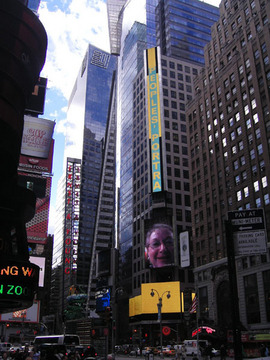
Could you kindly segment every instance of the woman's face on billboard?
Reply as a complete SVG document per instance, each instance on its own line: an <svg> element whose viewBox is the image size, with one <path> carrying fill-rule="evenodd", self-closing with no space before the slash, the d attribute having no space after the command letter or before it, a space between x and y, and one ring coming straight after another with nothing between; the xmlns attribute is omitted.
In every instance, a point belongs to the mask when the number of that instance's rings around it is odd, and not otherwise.
<svg viewBox="0 0 270 360"><path fill-rule="evenodd" d="M169 228L165 227L161 227L161 228L153 230L147 240L147 246L149 261L151 262L152 266L156 268L174 264L174 246L173 233Z"/></svg>

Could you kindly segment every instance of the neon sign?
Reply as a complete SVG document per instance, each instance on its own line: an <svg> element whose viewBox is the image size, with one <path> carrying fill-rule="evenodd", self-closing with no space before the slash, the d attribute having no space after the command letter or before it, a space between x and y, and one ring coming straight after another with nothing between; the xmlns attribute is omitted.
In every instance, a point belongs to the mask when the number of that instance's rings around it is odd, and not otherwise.
<svg viewBox="0 0 270 360"><path fill-rule="evenodd" d="M204 326L200 327L199 328L194 330L192 333L192 337L196 336L198 333L202 333L203 330L205 330L207 334L211 334L215 332L216 332L216 330L210 327Z"/></svg>

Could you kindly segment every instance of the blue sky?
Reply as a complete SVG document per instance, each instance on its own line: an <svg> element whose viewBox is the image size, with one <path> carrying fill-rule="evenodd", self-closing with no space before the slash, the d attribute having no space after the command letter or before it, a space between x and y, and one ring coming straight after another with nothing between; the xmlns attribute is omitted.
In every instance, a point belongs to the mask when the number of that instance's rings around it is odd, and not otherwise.
<svg viewBox="0 0 270 360"><path fill-rule="evenodd" d="M106 0L41 0L39 11L39 17L47 32L48 40L47 56L45 65L40 75L48 78L48 82L45 106L45 111L42 117L56 121L56 125L54 133L55 144L53 166L53 173L49 227L49 233L54 234L54 225L57 185L58 180L62 174L63 168L63 158L65 142L66 115L68 100L70 95L82 61L89 43L102 49L109 52L109 42L107 16ZM206 0L203 2L218 6L221 0Z"/></svg>

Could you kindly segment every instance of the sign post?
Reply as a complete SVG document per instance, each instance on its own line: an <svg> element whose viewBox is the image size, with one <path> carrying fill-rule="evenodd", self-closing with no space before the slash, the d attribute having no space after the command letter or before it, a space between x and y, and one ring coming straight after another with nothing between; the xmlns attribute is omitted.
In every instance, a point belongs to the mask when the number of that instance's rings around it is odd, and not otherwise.
<svg viewBox="0 0 270 360"><path fill-rule="evenodd" d="M234 353L235 359L243 360L242 359L241 329L239 309L239 305L235 259L235 255L246 256L266 252L266 238L264 214L263 209L247 209L249 210L244 210L228 212L228 219L225 223L226 237L227 247L228 267L230 284L233 327L234 345Z"/></svg>
<svg viewBox="0 0 270 360"><path fill-rule="evenodd" d="M242 360L242 351L241 334L241 330L239 308L239 301L238 296L237 281L235 261L235 254L234 247L233 234L231 222L228 219L225 223L226 237L227 247L228 269L230 286L231 298L232 321L233 327L234 349L234 359Z"/></svg>

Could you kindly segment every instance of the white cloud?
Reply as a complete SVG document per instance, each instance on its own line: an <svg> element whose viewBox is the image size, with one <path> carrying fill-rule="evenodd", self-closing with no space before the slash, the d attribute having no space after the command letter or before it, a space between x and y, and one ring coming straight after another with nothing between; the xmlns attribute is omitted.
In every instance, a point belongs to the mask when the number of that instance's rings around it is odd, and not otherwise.
<svg viewBox="0 0 270 360"><path fill-rule="evenodd" d="M68 99L88 45L90 43L107 51L109 50L109 44L106 3L102 0L71 0L67 10L64 12L57 8L52 11L49 10L47 3L43 0L39 7L40 20L44 26L47 33L48 39L47 59L41 75L48 77L50 88L59 89L65 98Z"/></svg>

